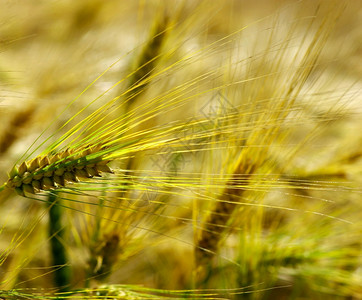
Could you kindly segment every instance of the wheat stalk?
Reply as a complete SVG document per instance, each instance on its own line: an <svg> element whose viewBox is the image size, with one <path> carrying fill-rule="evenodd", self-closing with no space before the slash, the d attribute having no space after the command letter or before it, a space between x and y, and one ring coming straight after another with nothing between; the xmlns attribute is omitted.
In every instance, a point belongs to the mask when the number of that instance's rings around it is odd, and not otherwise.
<svg viewBox="0 0 362 300"><path fill-rule="evenodd" d="M48 201L49 207L49 239L51 251L52 261L52 265L54 269L53 275L54 279L53 280L55 284L59 289L60 292L65 292L69 290L71 281L71 269L69 263L68 254L64 245L64 241L66 229L62 223L63 209L57 202L59 200L57 196L57 192L49 193Z"/></svg>

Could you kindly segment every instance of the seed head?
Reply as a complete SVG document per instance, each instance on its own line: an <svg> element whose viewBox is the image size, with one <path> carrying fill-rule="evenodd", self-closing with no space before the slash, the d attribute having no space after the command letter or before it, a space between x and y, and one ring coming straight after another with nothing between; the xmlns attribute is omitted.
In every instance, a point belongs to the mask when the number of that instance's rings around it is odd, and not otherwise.
<svg viewBox="0 0 362 300"><path fill-rule="evenodd" d="M19 167L14 167L9 176L6 186L11 189L15 189L17 193L23 196L27 193L34 194L63 187L67 184L79 182L81 178L85 178L102 177L101 173L113 173L113 170L107 165L110 161L105 159L101 154L98 156L94 155L105 149L99 146L95 146L84 149L70 149L51 155L39 156L29 161L21 163ZM88 157L93 154L93 159Z"/></svg>

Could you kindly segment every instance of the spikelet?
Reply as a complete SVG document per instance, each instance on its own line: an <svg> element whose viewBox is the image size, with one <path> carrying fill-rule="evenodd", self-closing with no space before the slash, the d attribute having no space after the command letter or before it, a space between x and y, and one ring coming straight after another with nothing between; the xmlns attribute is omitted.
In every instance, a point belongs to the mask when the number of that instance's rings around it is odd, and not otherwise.
<svg viewBox="0 0 362 300"><path fill-rule="evenodd" d="M101 173L113 173L113 170L107 165L110 161L104 159L103 155L95 155L101 149L97 146L92 148L88 147L85 149L70 149L51 155L39 156L29 161L21 163L19 167L15 168L10 172L8 181L6 183L6 187L13 189L20 195L25 196L25 193L36 194L45 191L57 189L65 186L66 184L79 182L81 178L86 178L101 177Z"/></svg>

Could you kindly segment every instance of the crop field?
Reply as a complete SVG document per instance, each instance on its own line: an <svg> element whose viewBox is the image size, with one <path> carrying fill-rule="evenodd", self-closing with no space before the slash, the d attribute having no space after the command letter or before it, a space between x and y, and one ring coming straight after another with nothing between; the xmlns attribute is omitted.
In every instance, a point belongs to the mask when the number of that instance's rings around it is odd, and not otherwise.
<svg viewBox="0 0 362 300"><path fill-rule="evenodd" d="M72 1L0 0L0 268L0 299L153 299L362 300L362 3L358 0L229 0L138 0L86 0Z"/></svg>

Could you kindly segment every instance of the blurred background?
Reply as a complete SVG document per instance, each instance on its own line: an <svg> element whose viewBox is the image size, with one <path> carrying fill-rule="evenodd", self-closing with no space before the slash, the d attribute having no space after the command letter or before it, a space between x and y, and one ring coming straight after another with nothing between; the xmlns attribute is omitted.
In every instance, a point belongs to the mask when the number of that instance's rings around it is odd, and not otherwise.
<svg viewBox="0 0 362 300"><path fill-rule="evenodd" d="M50 136L76 113L81 112L68 126L73 126L103 104L118 97L123 103L106 117L130 116L130 133L175 126L172 136L180 139L179 145L165 143L156 149L142 149L127 153L124 159L112 163L116 176L131 175L120 194L112 193L109 207L101 208L100 200L73 195L63 212L62 221L66 230L62 243L68 254L68 265L71 269L68 290L92 288L100 292L84 292L84 298L109 297L128 299L147 297L184 298L186 294L167 294L167 290L199 290L194 297L206 297L202 290L212 289L210 298L259 299L362 299L361 196L362 168L361 149L362 1L289 1L285 0L229 1L106 1L96 0L66 1L0 0L0 146L1 184L7 180L8 173L30 147L40 145L45 137L55 141L63 131ZM14 297L8 290L21 291L28 296L57 290L49 247L48 208L43 202L25 198L5 190L1 193L0 284L5 297ZM225 205L220 230L208 226L218 204L231 202L222 197L230 184L230 175L250 158L260 161L250 183L247 176L240 181L247 193L237 197L242 205ZM206 244L213 255L199 264L200 241L207 230L219 232L214 245ZM151 118L136 125L137 117L145 116L151 110ZM239 149L254 148L246 154ZM136 290L140 285L151 290ZM288 96L294 103L284 102ZM45 129L44 137L37 139Z"/></svg>

